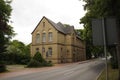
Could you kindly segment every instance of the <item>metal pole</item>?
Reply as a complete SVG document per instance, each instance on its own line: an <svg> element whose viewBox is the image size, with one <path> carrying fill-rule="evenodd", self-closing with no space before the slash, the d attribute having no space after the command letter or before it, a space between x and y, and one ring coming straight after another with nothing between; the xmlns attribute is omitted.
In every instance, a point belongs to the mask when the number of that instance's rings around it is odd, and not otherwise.
<svg viewBox="0 0 120 80"><path fill-rule="evenodd" d="M106 74L106 80L108 80L108 71L107 58L107 51L106 47L107 49L106 44L106 36L105 23L105 19L103 17L102 21L103 33L103 38L104 46L103 44L104 48L105 58L105 62Z"/></svg>

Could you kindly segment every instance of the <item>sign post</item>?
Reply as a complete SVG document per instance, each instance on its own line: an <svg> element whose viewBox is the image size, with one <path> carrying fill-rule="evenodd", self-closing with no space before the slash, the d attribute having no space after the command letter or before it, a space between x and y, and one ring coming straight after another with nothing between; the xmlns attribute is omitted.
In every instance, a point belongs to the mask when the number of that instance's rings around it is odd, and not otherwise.
<svg viewBox="0 0 120 80"><path fill-rule="evenodd" d="M117 25L116 18L104 18L100 19L93 19L92 22L92 29L93 43L94 46L103 46L104 48L105 59L106 57L105 61L106 69L106 80L108 80L108 68L107 61L108 63L107 56L107 46L110 45L115 45L113 44L118 43L118 36ZM117 48L117 54L119 54L117 45L116 48L117 46L116 50ZM120 67L119 60L118 62L118 66ZM118 57L119 59L119 56Z"/></svg>
<svg viewBox="0 0 120 80"><path fill-rule="evenodd" d="M105 20L106 19L102 18L102 24L103 36L103 44L105 57L105 63L106 67L105 65L106 69L105 68L106 71L106 80L108 80L108 70L107 57L107 52L106 39L106 33L105 24Z"/></svg>

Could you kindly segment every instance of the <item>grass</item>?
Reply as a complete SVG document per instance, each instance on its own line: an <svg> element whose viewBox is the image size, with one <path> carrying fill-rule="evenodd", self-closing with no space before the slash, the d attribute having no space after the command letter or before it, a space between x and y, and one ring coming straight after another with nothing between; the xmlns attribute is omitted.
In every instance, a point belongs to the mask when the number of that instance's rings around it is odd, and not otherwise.
<svg viewBox="0 0 120 80"><path fill-rule="evenodd" d="M24 69L26 65L19 65L15 64L17 65L7 65L7 70L10 71L20 70Z"/></svg>
<svg viewBox="0 0 120 80"><path fill-rule="evenodd" d="M108 65L108 80L118 80L118 73L119 75L118 69L112 69L110 65ZM104 70L98 79L99 80L106 80L106 74L105 70Z"/></svg>

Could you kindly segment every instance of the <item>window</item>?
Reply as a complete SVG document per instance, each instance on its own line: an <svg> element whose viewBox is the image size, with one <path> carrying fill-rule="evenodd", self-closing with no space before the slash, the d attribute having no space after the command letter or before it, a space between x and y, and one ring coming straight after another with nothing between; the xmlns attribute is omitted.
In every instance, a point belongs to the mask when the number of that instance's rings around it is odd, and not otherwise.
<svg viewBox="0 0 120 80"><path fill-rule="evenodd" d="M36 52L39 52L39 48L36 48Z"/></svg>
<svg viewBox="0 0 120 80"><path fill-rule="evenodd" d="M42 36L42 42L46 42L46 33L43 33Z"/></svg>
<svg viewBox="0 0 120 80"><path fill-rule="evenodd" d="M45 52L45 48L43 46L42 50L43 54Z"/></svg>
<svg viewBox="0 0 120 80"><path fill-rule="evenodd" d="M52 56L52 48L48 48L48 51L46 55L48 56Z"/></svg>
<svg viewBox="0 0 120 80"><path fill-rule="evenodd" d="M36 37L36 43L40 43L40 34L37 34Z"/></svg>
<svg viewBox="0 0 120 80"><path fill-rule="evenodd" d="M49 32L48 35L49 42L52 41L52 32Z"/></svg>
<svg viewBox="0 0 120 80"><path fill-rule="evenodd" d="M45 27L45 22L43 22L43 27Z"/></svg>
<svg viewBox="0 0 120 80"><path fill-rule="evenodd" d="M61 53L63 49L61 47Z"/></svg>

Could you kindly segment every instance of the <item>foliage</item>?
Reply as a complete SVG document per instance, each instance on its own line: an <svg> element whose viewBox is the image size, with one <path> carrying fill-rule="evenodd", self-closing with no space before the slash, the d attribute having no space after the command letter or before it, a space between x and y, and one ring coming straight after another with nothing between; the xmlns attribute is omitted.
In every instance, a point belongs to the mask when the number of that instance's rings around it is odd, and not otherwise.
<svg viewBox="0 0 120 80"><path fill-rule="evenodd" d="M112 46L109 47L109 52L111 52L111 56L114 56L109 60L111 61L111 65L113 69L117 69L118 67L118 63L117 56L116 47Z"/></svg>
<svg viewBox="0 0 120 80"><path fill-rule="evenodd" d="M44 57L42 57L40 52L36 52L36 53L30 61L27 66L28 67L40 67L49 66L53 66L52 62L48 62L44 59L42 58Z"/></svg>
<svg viewBox="0 0 120 80"><path fill-rule="evenodd" d="M30 68L35 67L40 67L41 65L42 64L38 61L34 59L31 59L29 63L28 62L27 67L32 67Z"/></svg>
<svg viewBox="0 0 120 80"><path fill-rule="evenodd" d="M11 10L10 2L12 1L8 1L0 0L0 57L2 53L6 52L6 48L7 44L8 43L10 39L14 34L13 28L8 24L10 17L12 9Z"/></svg>
<svg viewBox="0 0 120 80"><path fill-rule="evenodd" d="M40 52L36 52L36 53L33 58L33 59L38 61L42 63L43 62L45 61L41 55Z"/></svg>
<svg viewBox="0 0 120 80"><path fill-rule="evenodd" d="M0 61L0 72L5 72L6 70L6 66L3 61Z"/></svg>
<svg viewBox="0 0 120 80"><path fill-rule="evenodd" d="M95 48L98 48L98 53L101 52L102 52L102 48L98 46L99 47L94 47L92 43L92 35L91 20L92 18L96 18L109 17L114 17L118 18L118 22L120 23L120 8L119 10L120 6L120 0L82 0L87 3L84 5L84 10L88 11L86 12L85 16L80 19L80 23L84 24L84 29L82 35L83 36L84 36L83 38L86 42L86 53L88 58L92 57L91 56L91 52L92 54L94 50L95 52Z"/></svg>
<svg viewBox="0 0 120 80"><path fill-rule="evenodd" d="M81 39L84 40L85 40L84 31L84 29L76 29L77 35L80 36Z"/></svg>
<svg viewBox="0 0 120 80"><path fill-rule="evenodd" d="M108 80L120 80L118 79L119 75L119 70L117 69L112 69L110 64L108 64ZM104 68L104 70L101 74L97 80L106 80L106 70Z"/></svg>
<svg viewBox="0 0 120 80"><path fill-rule="evenodd" d="M48 61L45 61L41 64L44 66L48 67L49 66L53 66L52 62L50 61L46 62Z"/></svg>
<svg viewBox="0 0 120 80"><path fill-rule="evenodd" d="M118 63L117 65L118 61L113 59L113 56L111 59L111 63L112 69L118 69Z"/></svg>
<svg viewBox="0 0 120 80"><path fill-rule="evenodd" d="M1 58L5 61L6 61L7 64L27 64L30 60L30 46L29 45L25 45L25 44L17 40L14 40L10 42L7 48L7 52L4 54L2 54L3 57Z"/></svg>
<svg viewBox="0 0 120 80"><path fill-rule="evenodd" d="M6 0L0 0L0 61L4 61L2 60L3 58L2 57L4 56L1 56L5 54L7 45L9 41L14 34L13 28L8 24L9 22L10 17L11 13L12 10L10 5L11 1L9 0L10 1ZM5 66L2 62L0 65L0 70L4 70L3 71L5 70Z"/></svg>
<svg viewBox="0 0 120 80"><path fill-rule="evenodd" d="M66 27L70 27L72 25L66 24L62 24Z"/></svg>

